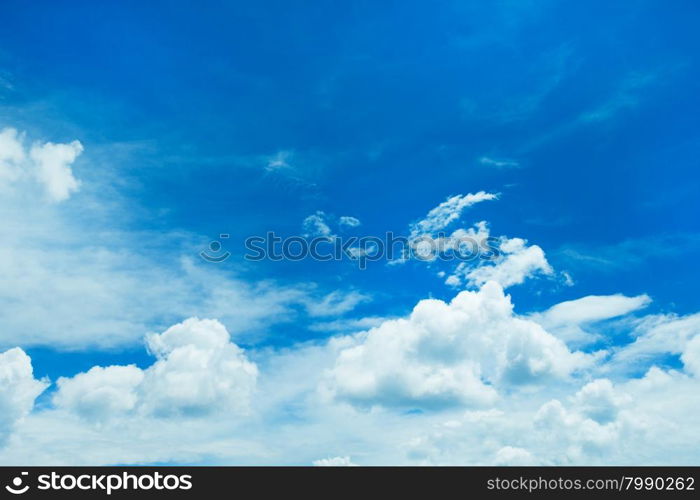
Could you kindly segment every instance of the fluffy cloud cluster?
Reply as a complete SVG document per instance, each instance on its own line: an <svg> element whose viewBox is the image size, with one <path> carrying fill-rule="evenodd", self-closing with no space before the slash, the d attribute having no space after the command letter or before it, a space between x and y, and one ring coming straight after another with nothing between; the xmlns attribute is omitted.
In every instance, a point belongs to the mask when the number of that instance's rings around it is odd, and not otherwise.
<svg viewBox="0 0 700 500"><path fill-rule="evenodd" d="M34 379L32 361L21 348L14 348L0 354L0 445L3 444L12 431L17 421L26 416L32 409L36 398L48 385L46 381Z"/></svg>
<svg viewBox="0 0 700 500"><path fill-rule="evenodd" d="M71 378L60 377L57 382L58 389L53 398L53 404L60 408L68 409L89 420L102 421L116 415L121 415L134 410L139 400L137 389L143 381L144 375L143 371L134 365L114 366L104 367L96 366L84 373L80 373Z"/></svg>
<svg viewBox="0 0 700 500"><path fill-rule="evenodd" d="M496 262L484 261L475 267L469 263L461 263L450 278L448 278L448 284L460 284L464 278L469 286L478 287L489 281L495 281L505 288L522 283L528 278L540 273L546 275L550 275L554 272L546 259L543 249L536 245L528 246L526 241L520 238L503 238L499 246L501 254Z"/></svg>
<svg viewBox="0 0 700 500"><path fill-rule="evenodd" d="M700 314L633 316L650 302L649 296L590 296L558 304L543 312L518 317L503 290L536 275L553 273L541 248L518 238L499 238L502 255L497 261L466 263L448 276L448 284L474 287L449 301L421 300L410 315L400 319L350 318L345 315L370 298L361 292L314 292L313 286L289 287L232 279L183 259L179 267L134 251L144 240L136 238L121 246L99 234L85 227L83 218L65 219L59 212L72 206L28 203L18 210L14 201L33 200L37 187L52 201L65 200L80 187L70 168L83 149L79 142L25 146L24 137L12 128L0 131L0 190L18 187L16 200L0 199L0 211L7 219L0 229L0 271L5 281L0 297L8 345L107 346L129 343L152 327L165 332L146 336L146 346L155 359L151 366L98 366L68 378L59 378L52 398L32 413L33 402L48 384L34 377L30 358L18 347L0 356L0 463L131 463L214 460L223 463L314 463L318 465L352 465L351 456L361 463L581 464L586 463L697 463L700 393ZM323 331L371 328L362 333L281 349L261 349L249 355L230 340L229 331L240 333L288 316L299 309ZM465 208L497 196L481 192L449 198L411 228L412 233L433 235L458 220ZM598 356L575 351L606 335L605 322L614 319L629 329L631 341ZM306 220L308 232L332 237L335 229L356 227L360 222L351 217L331 218L320 212ZM480 240L490 235L486 221L436 238L439 249L449 249L466 237ZM216 317L223 322L193 318L166 329L151 326L174 315ZM289 168L285 155L270 161L270 169ZM255 408L255 418L238 418ZM81 197L89 195L90 183L85 183Z"/></svg>
<svg viewBox="0 0 700 500"><path fill-rule="evenodd" d="M356 336L352 345L341 350L334 367L327 374L326 389L336 397L361 406L377 405L427 408L457 405L478 406L492 405L498 400L498 388L520 386L565 378L589 361L584 354L570 351L562 341L549 334L537 323L514 315L510 299L497 282L488 282L478 292L462 291L449 303L433 299L420 301L408 318L387 321L379 326Z"/></svg>
<svg viewBox="0 0 700 500"><path fill-rule="evenodd" d="M572 390L566 388L553 400L550 395L556 387L546 383L528 394L512 394L495 409L484 411L467 411L464 415L432 425L430 432L424 430L409 440L406 449L408 456L420 463L443 464L557 465L598 465L609 464L632 465L695 464L698 460L700 416L696 410L700 402L700 378L697 370L700 350L700 335L696 334L684 342L680 355L683 365L683 370L663 369L652 365L640 378L621 378L617 383L607 378L596 378ZM574 305L584 305L579 311L579 319L584 320L596 315L584 307L594 302L606 302L606 297L563 303L561 308L552 308L575 318ZM611 296L605 309L598 314L610 315L648 300L644 298L621 300L621 296ZM668 327L688 326L694 318L690 316L666 321L664 330L668 334ZM657 331L661 326L657 324L645 332Z"/></svg>
<svg viewBox="0 0 700 500"><path fill-rule="evenodd" d="M126 366L95 367L71 378L60 378L57 382L58 390L52 399L56 407L68 410L90 420L103 420L133 412L145 415L163 416L180 415L198 416L218 412L241 414L248 411L251 394L254 390L258 373L256 365L248 360L241 348L230 341L229 333L219 321L191 318L160 333L147 336L147 348L158 360L144 371L134 365Z"/></svg>
<svg viewBox="0 0 700 500"><path fill-rule="evenodd" d="M643 377L616 384L607 379L597 379L585 384L571 396L546 400L546 393L534 392L522 397L515 396L497 409L485 411L469 411L452 419L433 424L430 430L420 432L406 443L406 453L412 460L426 464L561 465L616 465L692 464L697 462L697 450L700 443L696 430L700 420L693 408L700 403L697 380L677 371L665 371L654 366Z"/></svg>
<svg viewBox="0 0 700 500"><path fill-rule="evenodd" d="M436 260L437 256L449 251L465 256L474 256L470 259L463 260L448 273L440 271L439 276L445 277L445 284L455 288L465 286L477 288L489 281L495 281L505 288L522 283L527 279L539 274L552 276L553 270L546 258L543 250L538 245L527 245L527 241L521 238L491 237L487 221L482 221L469 228L459 228L447 236L437 233L459 219L464 209L477 203L498 198L498 195L481 191L474 194L460 195L451 197L430 211L426 218L411 225L411 236L413 247L413 252L423 260L431 262ZM493 260L493 253L498 255Z"/></svg>
<svg viewBox="0 0 700 500"><path fill-rule="evenodd" d="M595 373L610 366L610 358L588 357L572 352L528 317L513 316L509 301L497 283L487 283L479 292L463 291L451 302L421 301L406 319L386 321L363 335L335 338L328 343L255 354L262 364L255 419L232 419L250 397L254 367L228 339L223 327L216 322L191 319L146 340L157 361L145 370L133 366L97 367L69 379L60 379L54 401L56 408L35 412L23 421L10 445L0 452L0 462L13 463L20 459L33 463L139 463L171 460L191 463L213 457L216 463L291 463L325 465L351 465L350 455L363 464L497 464L501 465L562 464L697 464L700 392L700 335L691 333L692 318L644 318L646 334L668 325L687 326L666 349L678 350L683 369L664 369L652 366L640 377L599 378ZM563 303L548 310L581 321L612 315L649 299L612 296ZM32 381L29 361L16 353L11 365L24 366L22 380ZM29 383L23 390L26 412L40 387ZM84 420L102 422L123 415L114 425L85 425ZM587 308L597 300L605 311ZM66 418L75 412L83 419ZM405 412L418 407L422 412Z"/></svg>
<svg viewBox="0 0 700 500"><path fill-rule="evenodd" d="M67 144L43 143L36 143L27 151L24 145L24 136L12 128L5 128L0 133L0 181L5 185L27 178L33 179L43 187L46 196L50 201L57 202L66 200L71 194L79 189L79 181L74 177L71 166L84 149L82 145L78 140Z"/></svg>

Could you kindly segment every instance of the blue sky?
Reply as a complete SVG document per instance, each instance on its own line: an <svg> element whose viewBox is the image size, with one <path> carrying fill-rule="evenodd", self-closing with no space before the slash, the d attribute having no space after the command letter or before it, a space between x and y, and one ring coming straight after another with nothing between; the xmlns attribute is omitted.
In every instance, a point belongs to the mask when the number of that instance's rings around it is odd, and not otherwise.
<svg viewBox="0 0 700 500"><path fill-rule="evenodd" d="M0 337L0 352L19 347L31 361L32 374L4 384L26 384L27 397L12 419L0 422L1 461L80 462L78 455L60 458L61 442L41 442L48 452L17 451L49 429L89 430L115 445L85 458L87 462L306 463L326 459L373 463L603 463L605 454L586 455L589 446L563 438L546 449L508 441L517 431L505 428L498 449L473 445L469 432L451 440L477 452L468 456L435 444L434 429L447 421L474 422L474 412L547 415L548 398L560 400L569 414L560 421L596 425L593 434L606 436L631 426L624 416L655 377L670 377L689 391L672 396L691 405L695 371L700 247L698 154L697 5L693 2L584 3L546 2L372 2L292 4L288 2L20 2L4 1L0 39L0 131L15 130L0 147L2 211L5 220L0 307L7 322ZM444 283L455 268L438 263L372 264L362 271L352 262L249 262L243 259L245 237L273 231L284 236L303 233L303 220L321 210L334 233L365 235L404 233L449 197L483 191L499 197L467 207L451 230L487 220L490 233L506 242L520 237L543 255L516 283L495 279L514 304L514 322L529 321L562 344L569 368L551 367L558 380L537 382L537 408L527 406L505 370L487 368L504 353L484 350L477 361L484 384L465 392L448 384L429 396L415 388L445 368L465 388L463 366L441 358L437 368L422 359L413 373L402 349L406 370L386 373L371 363L371 337L380 345L423 298L449 302L464 289L477 309L506 299L465 273L458 287ZM160 401L154 359L174 369L171 345L154 358L156 342L143 339L182 323L198 349L220 347L205 364L225 379L237 381L225 395L233 406L217 410L204 381L178 413L177 402ZM155 432L148 448L120 453L117 426L203 425L202 414L216 421L216 433L166 455L168 438ZM612 453L611 462L697 463L698 456L678 442L655 450L649 438L636 456ZM270 428L280 424L301 439L309 432L317 437L312 450L276 449ZM231 258L220 264L204 263L197 254L222 233ZM503 317L497 325L473 319L485 335L507 338L520 330ZM591 392L620 414L610 422L585 413ZM656 413L649 417L691 434L698 422ZM54 167L79 183L57 199ZM430 451L387 452L398 443L431 441ZM607 297L599 302L577 302L558 320L551 307L590 296ZM357 413L363 425L334 434L330 428ZM375 433L394 425L404 432L371 446ZM353 386L360 372L374 376L372 390ZM120 368L103 376L80 377L95 366ZM347 365L354 342L364 354L358 366ZM46 143L67 145L58 165ZM340 216L357 217L360 227L340 229ZM221 411L241 414L234 423L222 423ZM230 355L240 370L229 374L223 355ZM280 382L301 373L308 386ZM230 343L219 344L219 325L230 334ZM187 323L188 318L212 319L220 323ZM430 337L415 344L431 353ZM425 331L410 322L397 329ZM22 356L6 360L27 368ZM571 336L580 327L589 337Z"/></svg>

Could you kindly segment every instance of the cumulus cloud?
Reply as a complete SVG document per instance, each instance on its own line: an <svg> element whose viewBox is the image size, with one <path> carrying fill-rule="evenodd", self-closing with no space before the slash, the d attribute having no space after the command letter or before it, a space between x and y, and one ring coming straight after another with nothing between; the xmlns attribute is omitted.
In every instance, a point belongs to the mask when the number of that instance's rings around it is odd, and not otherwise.
<svg viewBox="0 0 700 500"><path fill-rule="evenodd" d="M38 380L34 378L31 360L21 348L13 348L0 354L0 445L4 444L17 422L31 412L35 399L44 391L48 384L45 380Z"/></svg>
<svg viewBox="0 0 700 500"><path fill-rule="evenodd" d="M335 365L327 374L325 389L337 398L362 406L373 405L428 408L459 405L468 406L491 406L498 400L498 389L564 378L587 363L585 354L570 352L562 342L549 334L538 324L514 315L510 299L497 282L488 282L478 292L462 291L449 303L433 299L420 301L409 317L389 321L355 337L353 344L340 352Z"/></svg>
<svg viewBox="0 0 700 500"><path fill-rule="evenodd" d="M146 344L155 361L149 366L99 366L71 377L59 378L51 406L29 414L34 400L47 384L33 377L29 358L18 348L0 356L0 440L16 429L0 456L2 463L128 463L161 462L279 463L297 457L300 464L341 465L360 455L363 463L493 463L497 464L614 463L697 463L700 353L697 316L658 315L629 321L633 342L613 352L612 361L574 351L562 342L564 324L582 326L630 314L648 304L648 297L592 296L560 304L534 316L517 316L502 289L537 274L552 273L541 249L518 238L501 238L502 258L446 277L481 289L462 292L451 301L423 300L408 317L388 320L376 316L357 321L337 319L369 298L360 292L324 294L309 287L283 287L220 276L183 258L177 266L159 251L156 258L132 251L139 237L123 246L57 216L56 206L26 207L26 214L2 199L2 214L13 214L0 230L0 269L7 286L0 290L0 309L6 325L3 340L64 346L118 345L135 340L134 333L156 328L164 333L148 335ZM27 152L21 133L0 131L0 183L34 182L56 202L73 194L77 186L66 173L81 150L76 143L39 145ZM233 327L237 336L299 311L328 321L320 330L371 329L353 335L281 349L244 351L229 339ZM449 199L411 229L437 232L457 220L466 207L496 196L483 192ZM668 370L652 367L640 378L630 380L609 367L615 364L637 368L669 353L679 355L683 369ZM484 222L441 239L446 248L462 235L489 235ZM153 325L203 312L222 321L191 319L164 330ZM26 245L29 230L47 235L40 244ZM271 170L289 168L286 157L280 156L267 165ZM321 212L320 221L333 234L329 220L352 227ZM37 220L54 231L37 231ZM325 231L313 218L309 228ZM86 180L81 196L90 188Z"/></svg>
<svg viewBox="0 0 700 500"><path fill-rule="evenodd" d="M699 401L698 380L675 371L666 371L653 367L641 378L614 383L607 379L595 379L570 393L568 388L558 399L551 399L552 387L543 385L536 391L521 395L515 394L501 401L499 408L486 411L469 411L438 423L423 422L416 430L417 435L408 442L407 455L420 463L441 464L551 465L589 465L692 464L697 462L699 438L696 431L700 418L693 409Z"/></svg>
<svg viewBox="0 0 700 500"><path fill-rule="evenodd" d="M164 461L220 463L334 463L348 456L362 456L363 464L541 464L697 464L700 442L696 430L700 424L698 380L692 369L697 347L692 337L686 344L682 356L685 372L652 368L639 379L603 379L593 376L599 366L586 364L573 377L550 372L518 390L519 383L504 377L492 385L499 395L483 410L472 410L463 404L437 405L424 393L410 394L399 404L375 391L372 411L363 411L370 401L365 397L361 405L335 391L335 399L327 397L335 382L333 377L345 351L367 344L369 333L332 338L331 342L307 344L287 349L264 350L254 355L261 368L254 419L232 419L230 411L159 413L142 403L141 384L126 384L106 399L114 403L107 411L126 416L109 425L93 426L95 403L115 389L111 383L90 384L82 408L89 408L81 420L68 418L76 409L65 406L32 414L17 429L17 435L0 454L0 463L116 463L142 463ZM478 361L480 351L488 361L526 351L510 348L512 335L520 336L523 332L506 319L499 331L484 326L505 315L498 311L501 300L478 302L473 297L458 307L443 302L437 315L425 313L421 322L415 313L406 319L408 325L371 352L376 360L364 365L377 377L375 366L401 360L386 372L403 384L417 366L431 364L449 370L460 362L440 361L453 349L455 360L464 357L465 347L450 334L454 318L484 334L470 336L463 342L475 344L467 358ZM163 356L191 342L185 327L164 336L150 337L149 348ZM195 343L206 350L220 342L216 327ZM554 348L545 356L560 359L579 355ZM533 356L516 354L509 362L517 364ZM498 344L491 353L483 346L489 341ZM499 373L496 367L483 367L482 373ZM109 389L103 393L94 389L102 384ZM413 350L405 355L404 340ZM136 393L136 405L128 410ZM357 370L346 373L357 378ZM433 371L425 371L426 381ZM418 407L424 411L404 411Z"/></svg>
<svg viewBox="0 0 700 500"><path fill-rule="evenodd" d="M601 424L606 424L616 419L620 407L624 399L623 397L618 395L614 389L612 382L607 379L597 379L585 385L580 391L576 393L573 399L582 414L587 417Z"/></svg>
<svg viewBox="0 0 700 500"><path fill-rule="evenodd" d="M6 183L16 181L22 177L33 178L43 187L46 195L50 201L57 202L63 201L69 198L71 194L79 189L80 184L73 174L72 165L83 150L82 144L77 140L67 144L45 143L35 143L27 153L24 143L24 136L12 128L7 128L0 131L0 181Z"/></svg>
<svg viewBox="0 0 700 500"><path fill-rule="evenodd" d="M700 334L698 334L689 341L686 345L683 353L681 357L685 368L688 372L699 378L700 378Z"/></svg>
<svg viewBox="0 0 700 500"><path fill-rule="evenodd" d="M160 335L150 335L147 339L148 348L159 360L146 371L142 387L143 406L148 412L160 415L188 413L201 414L223 409L236 413L246 413L258 374L256 365L248 360L243 350L232 342L224 326L216 320L202 320L192 318L170 328Z"/></svg>
<svg viewBox="0 0 700 500"><path fill-rule="evenodd" d="M447 235L441 231L459 218L464 209L476 203L499 198L497 194L481 191L475 194L460 195L451 197L430 211L426 218L410 226L411 254L420 260L431 263L448 254L457 255L460 262L448 273L442 270L438 275L444 278L445 284L453 288L469 287L477 288L489 281L495 281L505 288L523 283L526 279L538 275L553 275L554 271L547 260L544 251L537 245L529 245L523 238L492 237L488 223L484 221L477 222L472 227L460 228ZM392 261L391 264L403 263L407 260L405 256L399 260Z"/></svg>
<svg viewBox="0 0 700 500"><path fill-rule="evenodd" d="M44 187L49 198L53 201L57 202L65 200L79 188L79 182L73 175L71 165L84 149L79 141L74 141L68 144L60 144L48 143L33 146L29 155L36 165L36 176L38 180Z"/></svg>
<svg viewBox="0 0 700 500"><path fill-rule="evenodd" d="M53 402L57 407L68 409L89 420L102 421L134 410L138 401L137 389L142 382L144 377L143 371L134 365L114 366L104 367L96 366L84 373L80 373L71 378L60 377L57 383L58 390L53 397Z"/></svg>
<svg viewBox="0 0 700 500"><path fill-rule="evenodd" d="M478 261L476 265L472 262L464 262L459 264L446 283L452 286L459 286L465 281L469 286L478 287L489 281L495 281L505 288L522 283L528 278L539 274L548 275L553 274L553 270L546 258L543 250L537 245L528 246L526 240L519 238L502 238L499 247L500 255L495 261L489 260Z"/></svg>
<svg viewBox="0 0 700 500"><path fill-rule="evenodd" d="M233 414L244 414L249 410L250 398L255 388L258 373L257 366L248 359L242 349L230 341L229 334L223 325L215 320L191 318L158 334L150 334L146 340L148 349L158 360L144 371L132 365L126 366L94 367L90 370L70 378L60 378L57 383L58 390L52 399L56 407L70 411L90 420L103 420L133 412L144 415L161 416L176 416L181 415L200 416L223 411Z"/></svg>

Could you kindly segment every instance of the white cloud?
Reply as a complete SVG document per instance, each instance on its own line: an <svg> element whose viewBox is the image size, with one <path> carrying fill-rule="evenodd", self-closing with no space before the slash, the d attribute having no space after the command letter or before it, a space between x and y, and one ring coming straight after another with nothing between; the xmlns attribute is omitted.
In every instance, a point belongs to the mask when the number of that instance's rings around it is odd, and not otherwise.
<svg viewBox="0 0 700 500"><path fill-rule="evenodd" d="M307 300L305 304L308 314L312 317L339 316L351 311L361 304L372 300L368 295L355 291L344 292L338 291L334 291L321 298L315 298Z"/></svg>
<svg viewBox="0 0 700 500"><path fill-rule="evenodd" d="M496 159L485 156L479 158L479 163L489 166L497 168L516 168L520 166L519 162L514 160L506 159Z"/></svg>
<svg viewBox="0 0 700 500"><path fill-rule="evenodd" d="M284 286L272 281L252 281L239 276L235 267L217 268L195 258L207 241L198 236L184 232L130 231L130 216L143 210L134 203L115 198L112 179L119 175L110 171L109 154L90 160L102 168L81 184L80 203L42 203L44 186L36 182L34 165L23 145L23 136L13 129L5 129L0 135L0 171L6 166L17 167L17 177L6 185L0 178L0 219L0 272L3 282L0 292L0 315L4 320L0 347L49 345L56 349L93 347L108 348L138 342L145 332L160 329L191 316L215 317L224 323L233 335L244 335L247 342L268 334L266 328L271 324L288 322L305 315L307 304L323 304L327 293L308 283ZM77 152L77 142L67 144L35 145L35 156L45 161L47 168L66 167L65 160ZM339 298L336 306L349 307L352 301Z"/></svg>
<svg viewBox="0 0 700 500"><path fill-rule="evenodd" d="M345 227L358 227L361 223L359 219L349 216L342 216L338 218L319 210L308 216L302 222L303 237L326 237L330 239L336 237L335 231L331 228L332 224L337 230L341 230Z"/></svg>
<svg viewBox="0 0 700 500"><path fill-rule="evenodd" d="M143 415L164 416L183 415L200 416L224 411L228 414L244 414L249 411L250 399L255 387L258 374L257 366L248 360L243 350L232 342L224 326L217 321L191 318L158 334L148 335L146 341L149 350L158 360L144 371L134 366L95 367L71 378L62 378L57 381L58 390L52 399L56 407L73 412L89 420L101 421L133 412Z"/></svg>
<svg viewBox="0 0 700 500"><path fill-rule="evenodd" d="M339 224L342 228L342 226L353 227L357 227L361 224L360 220L354 217L350 216L341 216L339 219Z"/></svg>
<svg viewBox="0 0 700 500"><path fill-rule="evenodd" d="M150 335L147 339L148 348L159 360L146 371L142 389L143 407L150 413L161 415L186 413L195 415L224 410L233 413L247 413L250 399L255 386L258 373L256 365L248 360L242 349L230 341L229 335L224 326L216 320L201 320L192 318L170 328L160 335Z"/></svg>
<svg viewBox="0 0 700 500"><path fill-rule="evenodd" d="M562 326L569 323L579 324L603 320L625 315L645 307L652 301L647 294L632 297L616 294L617 295L597 296L591 295L574 300L562 302L552 307L540 315L538 319L547 325Z"/></svg>
<svg viewBox="0 0 700 500"><path fill-rule="evenodd" d="M5 128L0 133L0 180L3 184L14 183L23 178L34 178L43 188L47 197L50 201L57 202L63 201L69 198L71 194L79 189L80 183L73 175L72 164L83 151L83 146L78 140L67 144L43 143L35 143L27 153L23 144L24 136L12 128Z"/></svg>
<svg viewBox="0 0 700 500"><path fill-rule="evenodd" d="M306 237L316 237L318 236L329 237L333 234L328 223L326 214L322 211L317 211L316 213L308 216L302 221L302 228Z"/></svg>
<svg viewBox="0 0 700 500"><path fill-rule="evenodd" d="M192 258L177 258L184 239L192 236L145 234L140 236L161 249L154 252L139 248L140 238L118 231L102 234L81 226L30 207L27 212L16 212L5 220L34 219L37 223L13 226L11 222L0 227L0 271L4 283L0 290L0 314L4 319L4 331L0 346L21 346L50 345L55 348L114 347L136 342L147 331L161 328L190 316L217 317L236 335L245 335L248 340L264 335L268 325L289 322L303 313L306 305L315 302L311 297L322 296L316 300L323 303L324 294L309 284L284 286L271 282L251 282L230 275ZM186 243L193 256L199 247ZM351 302L337 298L340 304L349 307Z"/></svg>
<svg viewBox="0 0 700 500"><path fill-rule="evenodd" d="M498 195L496 194L480 191L473 194L457 195L450 197L439 205L429 211L425 219L419 221L413 224L411 228L411 238L415 238L424 234L432 234L445 228L460 217L463 210L475 204L485 201L497 199Z"/></svg>
<svg viewBox="0 0 700 500"><path fill-rule="evenodd" d="M13 348L0 354L0 445L3 445L18 421L28 415L32 409L37 396L43 392L48 385L46 381L34 379L31 360L21 348Z"/></svg>
<svg viewBox="0 0 700 500"><path fill-rule="evenodd" d="M597 335L588 331L585 327L592 323L626 315L643 308L650 304L651 300L648 295L640 295L632 297L616 294L617 295L598 296L592 295L569 301L562 302L541 313L533 314L529 318L539 323L549 331L566 341L583 343L590 342L596 339Z"/></svg>
<svg viewBox="0 0 700 500"><path fill-rule="evenodd" d="M503 238L499 248L503 254L493 263L484 260L476 267L467 263L460 264L455 271L454 276L459 279L463 276L470 286L480 286L489 281L495 281L505 288L522 283L528 278L538 274L551 275L553 271L546 258L543 250L537 245L527 246L526 241L520 238Z"/></svg>
<svg viewBox="0 0 700 500"><path fill-rule="evenodd" d="M508 446L502 447L504 448L499 449L495 456L493 464L497 466L521 466L536 465L536 461L530 452L522 448Z"/></svg>
<svg viewBox="0 0 700 500"><path fill-rule="evenodd" d="M461 280L455 275L449 275L445 280L445 284L452 287L457 287L461 286Z"/></svg>
<svg viewBox="0 0 700 500"><path fill-rule="evenodd" d="M5 128L0 133L0 182L4 183L13 181L17 179L21 172L21 164L25 161L26 155L22 142L22 138L18 133L16 129L10 128Z"/></svg>
<svg viewBox="0 0 700 500"><path fill-rule="evenodd" d="M611 381L607 379L597 379L585 385L573 398L577 407L584 416L602 424L606 424L616 419L618 414L619 409L624 399L623 397L618 395L615 390Z"/></svg>
<svg viewBox="0 0 700 500"><path fill-rule="evenodd" d="M60 377L57 382L58 391L54 394L53 402L56 407L68 409L89 420L99 422L134 410L138 400L137 388L142 383L144 376L143 371L134 365L123 366L93 367L87 372L78 374L70 378Z"/></svg>
<svg viewBox="0 0 700 500"><path fill-rule="evenodd" d="M316 466L336 467L341 466L354 466L358 465L352 462L350 457L346 456L338 457L326 458L313 461L313 465Z"/></svg>
<svg viewBox="0 0 700 500"><path fill-rule="evenodd" d="M435 257L439 254L444 254L449 251L462 256L467 257L472 256L476 259L484 249L485 240L491 236L487 221L480 221L466 229L460 227L447 236L431 238L433 246L433 256ZM469 264L473 264L472 260Z"/></svg>
<svg viewBox="0 0 700 500"><path fill-rule="evenodd" d="M491 406L497 401L499 388L523 385L564 378L588 362L583 354L570 352L562 342L549 334L538 324L513 315L511 301L496 282L488 282L478 292L462 291L449 304L433 299L420 301L408 318L388 321L377 327L356 336L352 345L341 351L332 370L328 372L324 389L337 398L360 406L439 407L456 405L473 406Z"/></svg>
<svg viewBox="0 0 700 500"><path fill-rule="evenodd" d="M355 318L339 319L310 324L309 329L313 331L328 332L354 332L363 331L378 326L389 319L389 318L377 316L368 316L370 317Z"/></svg>
<svg viewBox="0 0 700 500"><path fill-rule="evenodd" d="M700 313L680 317L673 315L656 315L648 316L637 322L636 326L632 331L634 341L617 349L611 361L611 367L626 370L637 370L654 362L661 356L668 354L680 355L684 352L690 340L700 333Z"/></svg>
<svg viewBox="0 0 700 500"><path fill-rule="evenodd" d="M48 143L33 146L30 152L31 159L35 162L37 179L44 187L49 198L55 202L64 201L79 188L79 182L73 175L71 165L84 149L80 141L74 141L68 144L60 144Z"/></svg>
<svg viewBox="0 0 700 500"><path fill-rule="evenodd" d="M276 171L282 169L288 169L292 168L289 162L289 160L293 155L292 151L282 150L267 159L267 162L265 167L267 171Z"/></svg>
<svg viewBox="0 0 700 500"><path fill-rule="evenodd" d="M336 337L326 344L309 344L251 354L262 368L250 416L220 412L180 412L156 417L150 407L143 405L144 392L127 387L123 392L139 394L134 410L115 410L115 416L93 426L89 417L73 418L73 408L46 409L25 417L4 450L0 450L0 463L89 464L173 462L225 464L307 464L328 456L319 463L344 461L344 457L361 457L362 464L539 464L543 465L604 464L692 464L698 461L700 416L694 410L699 403L698 378L692 375L692 361L686 364L687 374L653 368L641 379L622 380L594 379L597 366L583 365L580 377L542 377L519 390L515 381L504 380L495 384L499 396L488 410L464 411L464 406L428 406L420 401L423 412L404 412L405 406L397 408L377 406L368 411L346 404L347 399L332 400L314 389L319 385L328 390L328 377L338 365L339 355L359 345L368 345L366 334L354 337ZM398 344L422 328L421 343L410 342L422 363L452 367L443 357L452 348L457 358L464 357L464 346L447 335L455 318L483 334L466 337L473 345L466 358L492 360L525 350L508 347L521 331L512 324L516 317L504 321L503 330L493 331L483 325L503 317L501 300L473 300L477 292L462 292L469 298L461 307L433 304L442 314L422 313L422 323L416 317L408 317L410 328L401 329L392 340ZM191 342L185 327L155 341L152 348L165 355ZM223 337L219 327L212 327L194 343L198 346L212 350ZM406 350L384 342L389 347L375 353L378 363L391 363ZM404 369L395 373L399 382L405 381L418 362L403 353ZM694 340L687 343L684 360L696 359ZM551 348L547 356L560 359L573 354ZM482 346L492 340L504 340L490 353ZM125 401L118 393L106 400ZM517 360L532 359L532 355L515 356ZM96 384L90 384L87 394L94 393ZM208 361L199 366L207 372Z"/></svg>
<svg viewBox="0 0 700 500"><path fill-rule="evenodd" d="M501 284L486 281L484 273L474 276L473 286L485 282L479 291L461 292L450 302L422 300L409 317L391 320L376 318L342 321L338 318L366 300L360 292L325 294L308 285L281 287L273 283L251 283L179 257L179 251L162 251L190 235L133 234L103 223L111 217L92 219L90 202L71 213L71 204L35 204L32 191L0 199L0 272L5 283L0 290L3 343L62 347L111 346L132 343L138 336L191 315L217 317L222 321L189 319L147 339L147 346L156 359L150 367L122 366L97 367L69 378L60 378L53 398L30 413L35 399L48 383L34 378L30 359L18 348L0 355L0 456L0 463L88 464L174 462L197 463L351 463L350 456L368 464L430 463L563 464L697 463L700 448L698 316L658 315L620 323L631 327L634 341L607 358L573 352L560 339L557 324L572 323L583 325L629 314L646 305L649 297L593 296L556 305L547 311L527 317L516 316L501 288L548 269L542 250L517 238L501 240L504 259L468 271L487 269ZM295 317L300 312L326 320L327 328L374 328L363 333L279 349L242 350L229 337L253 335L270 324ZM20 133L0 132L0 167L10 188L18 190L37 179ZM77 146L59 150L42 149L51 165L40 187L53 189L54 199L75 192L65 170ZM653 367L640 379L630 379L615 366L636 370L668 353L680 356L684 369L666 371ZM431 211L433 228L452 223L469 203L460 199ZM81 188L81 198L101 191L86 180ZM282 156L269 167L285 168ZM486 411L463 411L481 405ZM147 241L152 251L138 250Z"/></svg>
<svg viewBox="0 0 700 500"><path fill-rule="evenodd" d="M700 334L698 334L687 343L681 358L687 371L700 379Z"/></svg>
<svg viewBox="0 0 700 500"><path fill-rule="evenodd" d="M457 416L445 416L440 424L424 422L415 428L417 435L409 441L409 457L422 463L437 464L556 465L650 465L693 464L697 462L700 439L697 433L700 418L694 408L700 401L697 380L676 372L653 368L642 378L616 383L603 379L593 380L571 394L568 388L553 399L551 393L562 389L542 384L536 391L503 399L497 410L467 412Z"/></svg>

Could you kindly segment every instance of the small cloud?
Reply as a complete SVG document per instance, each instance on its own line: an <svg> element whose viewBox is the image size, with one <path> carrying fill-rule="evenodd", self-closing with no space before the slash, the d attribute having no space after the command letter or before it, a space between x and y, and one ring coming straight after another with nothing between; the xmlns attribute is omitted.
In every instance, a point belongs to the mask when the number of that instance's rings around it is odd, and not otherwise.
<svg viewBox="0 0 700 500"><path fill-rule="evenodd" d="M569 286L569 287L574 286L575 282L572 277L570 273L566 271L563 271L559 274L561 274L561 278L564 285Z"/></svg>
<svg viewBox="0 0 700 500"><path fill-rule="evenodd" d="M361 224L360 220L354 217L350 216L341 216L339 219L339 224L340 226L355 227L359 226Z"/></svg>
<svg viewBox="0 0 700 500"><path fill-rule="evenodd" d="M332 225L336 231L345 227L357 227L362 224L359 219L349 216L342 216L338 218L331 214L327 214L323 211L319 210L313 214L306 217L302 223L302 227L305 237L318 237L318 236L331 238L335 237L334 229L331 228Z"/></svg>
<svg viewBox="0 0 700 500"><path fill-rule="evenodd" d="M309 315L313 317L317 317L336 316L344 314L354 309L359 305L370 301L372 299L369 296L355 291L347 292L333 291L320 300L309 300L306 304L306 308Z"/></svg>
<svg viewBox="0 0 700 500"><path fill-rule="evenodd" d="M332 232L328 223L326 214L322 211L318 211L315 213L305 218L302 223L302 227L306 237L313 236L331 236Z"/></svg>
<svg viewBox="0 0 700 500"><path fill-rule="evenodd" d="M282 150L267 159L267 163L265 169L270 172L279 170L292 168L291 164L289 163L289 159L293 156L293 152L286 150Z"/></svg>
<svg viewBox="0 0 700 500"><path fill-rule="evenodd" d="M480 164L485 165L492 167L499 168L516 168L520 167L520 162L510 159L496 159L485 156L483 156L478 160Z"/></svg>

